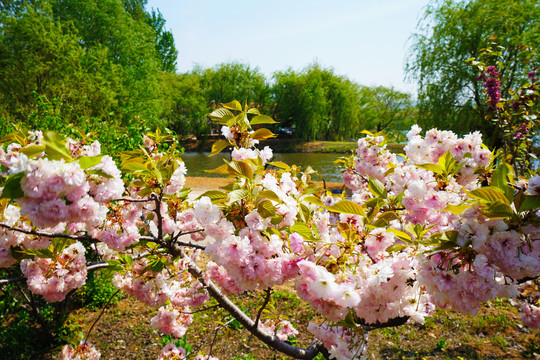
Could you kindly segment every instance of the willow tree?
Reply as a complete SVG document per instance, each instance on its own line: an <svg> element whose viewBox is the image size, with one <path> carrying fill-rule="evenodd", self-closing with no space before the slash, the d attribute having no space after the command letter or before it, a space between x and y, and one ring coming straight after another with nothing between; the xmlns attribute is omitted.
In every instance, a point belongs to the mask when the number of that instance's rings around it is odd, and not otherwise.
<svg viewBox="0 0 540 360"><path fill-rule="evenodd" d="M359 122L360 104L358 100L358 85L343 76L335 74L333 70L321 68L317 63L307 67L301 72L296 72L290 69L283 72L275 72L274 77L273 95L275 100L274 116L282 126L295 128L295 136L302 139L317 140L341 140L358 135L362 126Z"/></svg>
<svg viewBox="0 0 540 360"><path fill-rule="evenodd" d="M506 85L502 90L503 96L507 96L509 89L519 87L525 79L524 64L519 47L525 46L536 47L540 44L540 7L537 0L469 0L465 1L433 0L428 5L415 33L412 37L412 44L406 68L409 77L418 81L418 101L421 123L427 127L436 126L451 129L459 133L464 133L475 130L481 130L489 141L490 137L494 132L493 125L484 120L487 109L482 93L482 82L478 80L476 70L467 64L465 60L477 56L480 50L486 46L491 36L495 35L499 44L506 48L501 60L507 66L502 72L502 83Z"/></svg>

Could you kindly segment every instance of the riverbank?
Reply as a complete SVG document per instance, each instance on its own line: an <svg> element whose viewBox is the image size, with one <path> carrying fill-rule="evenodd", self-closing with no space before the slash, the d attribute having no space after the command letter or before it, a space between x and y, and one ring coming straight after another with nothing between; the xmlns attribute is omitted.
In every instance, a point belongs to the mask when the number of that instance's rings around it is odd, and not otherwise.
<svg viewBox="0 0 540 360"><path fill-rule="evenodd" d="M354 150L357 146L356 142L315 141L311 142L299 141L298 139L288 138L277 138L275 139L268 139L261 142L261 146L268 146L273 149L274 152L281 153L349 153ZM210 152L215 141L216 141L222 138L219 136L211 136L199 139L190 139L180 140L180 145L184 148L186 152Z"/></svg>
<svg viewBox="0 0 540 360"><path fill-rule="evenodd" d="M205 192L211 190L217 190L233 181L232 179L228 178L221 178L199 177L186 177L186 181L185 185L191 188L190 199L194 199L196 198ZM340 190L343 188L343 184L338 182L326 182L326 188L329 190ZM315 181L315 183L324 188L324 183Z"/></svg>
<svg viewBox="0 0 540 360"><path fill-rule="evenodd" d="M276 153L338 153L347 154L353 152L358 146L356 141L345 141L341 142L335 141L312 141L308 142L290 138L274 138L261 141L260 146L269 146ZM180 140L180 145L184 148L186 152L211 152L212 146L217 140L221 139L221 136L210 136L199 139L188 139ZM404 144L394 143L388 144L389 150L396 153L403 153Z"/></svg>

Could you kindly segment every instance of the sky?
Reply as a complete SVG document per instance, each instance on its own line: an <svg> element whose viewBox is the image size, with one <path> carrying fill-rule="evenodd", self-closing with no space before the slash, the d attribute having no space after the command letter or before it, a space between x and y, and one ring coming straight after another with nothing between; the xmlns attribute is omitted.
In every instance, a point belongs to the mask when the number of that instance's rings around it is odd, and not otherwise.
<svg viewBox="0 0 540 360"><path fill-rule="evenodd" d="M315 62L325 68L332 68L336 74L344 76L361 85L393 87L397 90L416 94L416 83L405 80L404 68L411 43L410 37L414 32L429 0L208 0L148 0L147 9L159 9L166 21L165 27L173 33L175 45L179 52L177 70L182 73L192 70L195 65L207 68L223 63L236 61L259 69L269 80L274 72L291 69L298 71Z"/></svg>

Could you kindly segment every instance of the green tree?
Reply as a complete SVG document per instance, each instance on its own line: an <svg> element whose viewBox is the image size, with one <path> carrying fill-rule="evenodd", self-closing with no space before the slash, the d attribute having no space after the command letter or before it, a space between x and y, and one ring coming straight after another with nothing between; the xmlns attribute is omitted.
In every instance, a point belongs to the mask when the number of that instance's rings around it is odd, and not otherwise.
<svg viewBox="0 0 540 360"><path fill-rule="evenodd" d="M404 130L412 125L415 112L414 102L410 94L398 91L393 88L389 88L382 86L371 87L361 86L359 91L360 115L362 122L368 129L373 129L377 132L384 130Z"/></svg>
<svg viewBox="0 0 540 360"><path fill-rule="evenodd" d="M80 118L98 117L106 120L110 111L117 106L116 92L120 90L120 67L108 61L104 48L93 48L86 51L79 44L81 39L71 24L63 24L52 18L52 9L47 3L35 2L31 5L23 2L11 7L9 11L1 11L0 16L1 29L0 36L0 115L4 121L9 120L31 122L33 117L28 118L29 114L38 110L39 103L48 103L53 107L52 111L61 116L64 121L76 123ZM30 126L42 126L47 124L30 124Z"/></svg>
<svg viewBox="0 0 540 360"><path fill-rule="evenodd" d="M169 73L163 72L159 77L161 93L160 98L164 103L163 105L164 111L161 117L170 129L181 135L193 135L197 136L211 132L210 122L207 116L209 110L201 83L201 72L197 68L191 72L181 74Z"/></svg>
<svg viewBox="0 0 540 360"><path fill-rule="evenodd" d="M409 77L418 81L418 100L420 120L421 124L427 127L437 126L451 129L459 133L480 130L487 136L497 135L491 123L483 120L488 110L482 96L482 84L477 78L476 71L467 64L465 60L477 56L480 49L486 46L490 36L496 35L500 45L505 47L502 61L508 66L500 73L506 87L502 89L503 96L507 96L509 89L519 87L524 80L519 48L524 45L536 47L540 44L540 8L536 0L476 0L466 1L434 0L427 6L424 16L418 25L418 32L412 36L412 45L406 68ZM486 138L490 144L496 144L496 138Z"/></svg>
<svg viewBox="0 0 540 360"><path fill-rule="evenodd" d="M271 89L264 75L260 72L258 68L252 68L248 65L235 62L230 63L223 63L209 69L194 69L201 73L201 85L204 89L206 100L210 106L222 103L227 103L235 99L241 102L246 102L250 103L252 107L256 107L260 109L266 109L271 103Z"/></svg>
<svg viewBox="0 0 540 360"><path fill-rule="evenodd" d="M146 22L154 29L155 37L155 48L159 56L161 70L167 72L175 72L176 70L178 52L175 46L173 33L165 29L165 20L159 10L152 10L152 12L146 15Z"/></svg>
<svg viewBox="0 0 540 360"><path fill-rule="evenodd" d="M114 114L125 122L136 116L147 120L154 120L158 118L162 110L159 106L158 95L158 82L156 77L159 71L160 61L155 46L155 31L144 19L139 20L126 10L122 0L90 0L86 1L70 0L55 1L51 0L56 18L63 22L72 22L81 36L81 46L85 49L106 48L108 60L122 68L122 87L117 96L118 102L118 113Z"/></svg>
<svg viewBox="0 0 540 360"><path fill-rule="evenodd" d="M359 119L360 110L358 98L358 85L352 82L345 77L334 74L333 69L323 69L317 64L313 64L304 69L301 73L297 73L290 69L284 72L275 72L274 77L273 93L275 101L274 117L282 127L290 127L295 129L295 136L302 139L317 140L341 140L358 135L361 126Z"/></svg>

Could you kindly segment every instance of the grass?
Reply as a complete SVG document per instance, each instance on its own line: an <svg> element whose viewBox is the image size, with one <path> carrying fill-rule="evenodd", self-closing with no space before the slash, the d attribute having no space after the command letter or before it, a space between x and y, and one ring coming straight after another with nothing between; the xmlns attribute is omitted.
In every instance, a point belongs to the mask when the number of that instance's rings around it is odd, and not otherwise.
<svg viewBox="0 0 540 360"><path fill-rule="evenodd" d="M476 316L438 309L427 318L424 324L410 323L400 327L380 329L370 332L368 345L369 359L412 359L416 360L447 359L540 359L540 331L523 327L519 321L519 312L506 300L494 300L485 304ZM216 307L194 314L194 321L185 337L179 340L163 336L150 327L150 320L157 311L129 297L125 297L106 311L89 338L102 353L102 359L156 359L163 345L170 341L175 341L195 354L212 352L213 356L223 359L254 360L289 358L268 348L230 318L228 313ZM268 307L262 312L261 321L278 318L290 320L301 333L289 343L306 348L312 340L306 328L310 321L321 322L322 318L286 286L272 292ZM100 312L87 307L73 311L66 325L73 331L83 330L85 334ZM233 298L234 302L253 318L257 314L264 299L264 292L250 292ZM27 349L40 340L33 337L30 342L28 332L17 334ZM52 359L54 353L37 355L33 352L31 359ZM211 301L204 306L209 307L216 303ZM30 358L20 354L16 359ZM32 336L38 333L31 331ZM13 338L3 338L8 341Z"/></svg>

